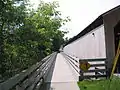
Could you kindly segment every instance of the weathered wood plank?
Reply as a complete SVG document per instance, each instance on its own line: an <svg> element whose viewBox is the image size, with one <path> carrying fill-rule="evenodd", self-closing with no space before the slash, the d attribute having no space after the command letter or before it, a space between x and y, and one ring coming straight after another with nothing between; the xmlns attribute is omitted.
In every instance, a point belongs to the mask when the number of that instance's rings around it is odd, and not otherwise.
<svg viewBox="0 0 120 90"><path fill-rule="evenodd" d="M99 67L97 66L101 67L106 66L106 64L91 64L90 67Z"/></svg>
<svg viewBox="0 0 120 90"><path fill-rule="evenodd" d="M104 72L108 70L105 69L96 69L92 70L89 70L83 73L94 72Z"/></svg>
<svg viewBox="0 0 120 90"><path fill-rule="evenodd" d="M52 57L50 57L50 60L48 60L48 62L44 65L44 67L43 67L41 72L42 72L42 77L39 75L35 78L35 81L31 84L32 85L27 88L27 90L34 90L35 88L38 87L37 85L41 85L41 84L44 81L45 75L47 75L47 73L49 70L50 69L51 65L53 63L53 61L55 61L55 58L54 58L57 54L54 54ZM42 82L41 82L41 79L42 79ZM40 87L40 86L39 87Z"/></svg>
<svg viewBox="0 0 120 90"><path fill-rule="evenodd" d="M64 55L70 58L76 62L76 63L80 63L78 61L73 58L73 57L68 55L64 53L63 52Z"/></svg>
<svg viewBox="0 0 120 90"><path fill-rule="evenodd" d="M80 59L79 62L84 61L94 62L95 61L105 61L107 59L105 58L100 58L98 59Z"/></svg>
<svg viewBox="0 0 120 90"><path fill-rule="evenodd" d="M8 80L2 83L0 83L0 90L8 90L14 87L14 86L18 85L28 78L31 74L37 70L43 63L53 55L57 54L55 53L52 54L43 59L42 62L40 62L34 65L30 68L25 71L26 72L21 72L21 73L16 75ZM27 82L27 81L26 80L26 82Z"/></svg>
<svg viewBox="0 0 120 90"><path fill-rule="evenodd" d="M90 78L95 78L102 77L106 77L106 75L85 75L81 77L80 75L79 78L89 79Z"/></svg>
<svg viewBox="0 0 120 90"><path fill-rule="evenodd" d="M53 56L53 54L49 59L44 62L44 65L40 66L40 68L38 68L33 74L32 73L30 77L28 77L28 79L27 83L22 83L21 86L24 86L22 87L27 88L29 86L31 89L35 87L35 83L36 85L38 81L36 80L39 80L42 76L43 78L44 73L43 75L43 70L45 73L45 69L51 60ZM42 68L41 69L41 67L42 67ZM39 76L39 77L38 78L38 76ZM37 82L36 83L36 81L37 81Z"/></svg>

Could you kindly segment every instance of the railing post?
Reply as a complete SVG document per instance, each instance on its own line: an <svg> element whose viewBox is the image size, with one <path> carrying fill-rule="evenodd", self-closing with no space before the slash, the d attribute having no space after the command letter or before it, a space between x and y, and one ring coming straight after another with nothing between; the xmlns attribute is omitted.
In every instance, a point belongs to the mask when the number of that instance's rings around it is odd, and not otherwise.
<svg viewBox="0 0 120 90"><path fill-rule="evenodd" d="M98 72L95 71L95 76L96 75L98 75ZM95 66L95 70L97 69ZM98 78L96 77L95 77L96 79Z"/></svg>
<svg viewBox="0 0 120 90"><path fill-rule="evenodd" d="M80 81L84 80L84 76L82 75L84 75L82 70L80 70L80 66L81 62L79 59L79 74L80 72L79 81Z"/></svg>
<svg viewBox="0 0 120 90"><path fill-rule="evenodd" d="M16 90L24 90L20 85L16 85Z"/></svg>
<svg viewBox="0 0 120 90"><path fill-rule="evenodd" d="M84 79L83 71L81 69L80 72L79 81L85 80Z"/></svg>

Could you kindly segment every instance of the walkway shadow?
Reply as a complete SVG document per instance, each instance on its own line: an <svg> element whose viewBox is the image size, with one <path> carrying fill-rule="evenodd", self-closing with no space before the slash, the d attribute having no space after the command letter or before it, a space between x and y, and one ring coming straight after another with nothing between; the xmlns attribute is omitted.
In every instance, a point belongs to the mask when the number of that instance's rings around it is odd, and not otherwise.
<svg viewBox="0 0 120 90"><path fill-rule="evenodd" d="M55 65L56 61L57 60L55 60L52 65L45 80L44 79L45 82L44 83L39 90L53 90L55 89L52 89L51 84L51 82L52 78ZM57 56L56 57L57 59Z"/></svg>

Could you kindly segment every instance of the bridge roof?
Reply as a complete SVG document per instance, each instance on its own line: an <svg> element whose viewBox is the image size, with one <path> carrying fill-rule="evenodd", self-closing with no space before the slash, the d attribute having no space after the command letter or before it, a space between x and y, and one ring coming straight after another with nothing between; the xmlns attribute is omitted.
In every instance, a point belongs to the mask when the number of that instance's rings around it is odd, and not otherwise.
<svg viewBox="0 0 120 90"><path fill-rule="evenodd" d="M119 8L120 8L120 5L102 14L89 25L77 35L70 39L65 45L65 46L73 42L79 38L80 38L86 34L99 26L103 24L103 15L104 17L107 13L108 14L113 11Z"/></svg>

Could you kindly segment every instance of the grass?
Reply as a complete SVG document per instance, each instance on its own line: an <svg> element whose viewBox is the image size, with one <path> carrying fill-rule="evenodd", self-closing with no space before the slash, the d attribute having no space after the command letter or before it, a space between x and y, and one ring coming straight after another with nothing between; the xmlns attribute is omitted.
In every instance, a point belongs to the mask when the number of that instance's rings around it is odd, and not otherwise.
<svg viewBox="0 0 120 90"><path fill-rule="evenodd" d="M80 86L80 90L120 90L120 78L117 77L113 77L111 80L107 79L95 80L86 80L79 82L78 83L79 88Z"/></svg>

